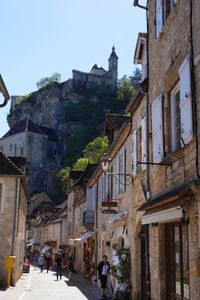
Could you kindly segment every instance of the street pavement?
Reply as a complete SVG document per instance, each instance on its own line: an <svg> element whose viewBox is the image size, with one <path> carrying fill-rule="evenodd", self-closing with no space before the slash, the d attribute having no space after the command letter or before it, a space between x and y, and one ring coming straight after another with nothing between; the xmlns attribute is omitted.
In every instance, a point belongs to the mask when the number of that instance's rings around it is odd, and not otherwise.
<svg viewBox="0 0 200 300"><path fill-rule="evenodd" d="M17 283L16 287L11 287L5 291L0 291L0 300L65 300L94 300L99 299L100 295L99 289L89 281L78 274L73 274L71 282L67 277L63 276L61 280L57 280L56 277L55 272L49 271L48 275L45 269L43 273L41 273L37 270L34 270L32 266L29 274L23 274Z"/></svg>

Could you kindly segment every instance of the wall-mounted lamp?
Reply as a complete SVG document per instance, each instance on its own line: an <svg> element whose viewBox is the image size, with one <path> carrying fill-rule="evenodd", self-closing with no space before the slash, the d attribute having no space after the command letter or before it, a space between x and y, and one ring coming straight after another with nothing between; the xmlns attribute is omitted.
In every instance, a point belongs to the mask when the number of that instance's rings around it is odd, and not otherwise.
<svg viewBox="0 0 200 300"><path fill-rule="evenodd" d="M111 160L107 155L108 154L104 154L100 161L101 162L101 166L103 171L106 175L113 175L117 181L118 180L120 183L120 184L124 185L128 185L128 182L124 184L124 183L120 181L119 176L123 176L132 178L131 179L131 182L129 184L131 184L132 184L133 180L133 176L132 174L122 173L112 173L108 172Z"/></svg>

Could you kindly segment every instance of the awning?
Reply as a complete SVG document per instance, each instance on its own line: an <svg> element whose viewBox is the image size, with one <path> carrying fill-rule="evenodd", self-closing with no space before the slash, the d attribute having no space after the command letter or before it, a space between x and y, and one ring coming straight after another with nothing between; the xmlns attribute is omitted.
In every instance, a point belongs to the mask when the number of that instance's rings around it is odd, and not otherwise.
<svg viewBox="0 0 200 300"><path fill-rule="evenodd" d="M52 248L48 246L44 246L42 249L42 252L45 252L49 250L50 249Z"/></svg>
<svg viewBox="0 0 200 300"><path fill-rule="evenodd" d="M114 215L108 219L108 223L111 223L115 221L119 220L124 217L127 216L128 212L126 211L122 211L124 212L121 212L117 214Z"/></svg>
<svg viewBox="0 0 200 300"><path fill-rule="evenodd" d="M81 241L86 239L90 237L95 233L91 231L89 231L83 234L83 235L78 238L73 239L69 239L69 243L70 241L71 243L75 241Z"/></svg>
<svg viewBox="0 0 200 300"><path fill-rule="evenodd" d="M142 225L154 223L163 223L170 222L174 221L179 220L183 217L183 211L181 207L179 206L178 206L168 209L167 209L152 213L145 213L142 217Z"/></svg>

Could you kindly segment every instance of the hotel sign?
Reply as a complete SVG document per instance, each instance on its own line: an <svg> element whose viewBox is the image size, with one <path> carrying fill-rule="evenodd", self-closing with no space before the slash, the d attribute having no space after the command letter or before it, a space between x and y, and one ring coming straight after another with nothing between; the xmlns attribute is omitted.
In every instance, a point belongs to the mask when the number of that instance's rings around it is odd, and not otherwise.
<svg viewBox="0 0 200 300"><path fill-rule="evenodd" d="M102 209L102 214L117 214L117 211L112 209L104 209L103 211Z"/></svg>

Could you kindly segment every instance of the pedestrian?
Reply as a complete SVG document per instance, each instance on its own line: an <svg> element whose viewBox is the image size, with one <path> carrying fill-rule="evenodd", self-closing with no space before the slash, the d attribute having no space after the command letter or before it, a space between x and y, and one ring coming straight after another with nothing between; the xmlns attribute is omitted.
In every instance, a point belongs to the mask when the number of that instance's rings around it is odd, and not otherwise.
<svg viewBox="0 0 200 300"><path fill-rule="evenodd" d="M46 257L46 267L47 273L48 273L51 263L52 260L50 255L49 253Z"/></svg>
<svg viewBox="0 0 200 300"><path fill-rule="evenodd" d="M72 276L72 272L74 272L74 267L73 258L74 257L70 256L68 258L68 266L67 264L68 270L68 278L70 282Z"/></svg>
<svg viewBox="0 0 200 300"><path fill-rule="evenodd" d="M38 262L38 256L36 253L33 258L34 268L34 270L36 270Z"/></svg>
<svg viewBox="0 0 200 300"><path fill-rule="evenodd" d="M44 262L44 256L43 255L39 257L38 264L40 271L41 272L43 272Z"/></svg>
<svg viewBox="0 0 200 300"><path fill-rule="evenodd" d="M56 269L57 281L58 279L59 275L61 280L62 278L62 259L60 254L58 254L58 256L55 260L55 261L57 265L56 264Z"/></svg>
<svg viewBox="0 0 200 300"><path fill-rule="evenodd" d="M105 291L107 284L107 277L110 270L110 265L108 261L107 260L107 256L105 255L104 254L103 259L99 264L97 269L98 271L98 276L100 280L101 284L102 294L102 298L106 298Z"/></svg>

